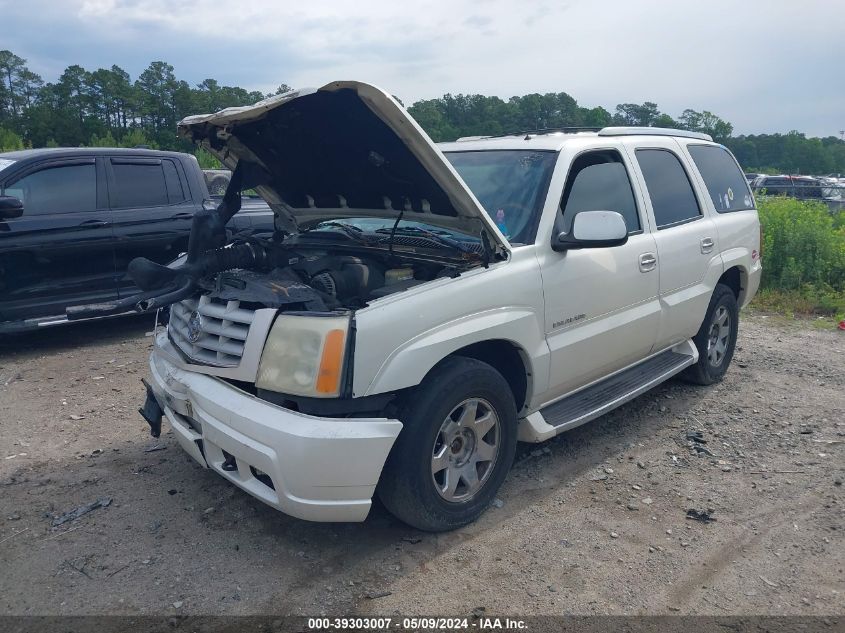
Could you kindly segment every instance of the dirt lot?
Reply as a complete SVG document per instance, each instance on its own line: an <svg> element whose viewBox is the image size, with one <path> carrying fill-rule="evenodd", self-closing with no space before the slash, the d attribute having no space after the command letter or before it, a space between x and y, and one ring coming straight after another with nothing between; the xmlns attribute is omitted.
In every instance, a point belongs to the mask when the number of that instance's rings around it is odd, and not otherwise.
<svg viewBox="0 0 845 633"><path fill-rule="evenodd" d="M404 527L377 505L364 524L333 525L305 523L276 513L188 459L168 433L153 441L138 413L150 342L148 318L70 327L0 342L0 614L181 613L286 614L355 613L466 615L480 607L497 614L842 614L845 594L845 520L843 498L845 419L845 333L781 324L758 316L744 319L734 365L723 384L712 388L696 388L673 380L602 419L540 446L523 446L496 505L478 523L452 533L433 536ZM105 497L112 504L53 528L54 516ZM687 519L687 509L711 511L714 523Z"/></svg>

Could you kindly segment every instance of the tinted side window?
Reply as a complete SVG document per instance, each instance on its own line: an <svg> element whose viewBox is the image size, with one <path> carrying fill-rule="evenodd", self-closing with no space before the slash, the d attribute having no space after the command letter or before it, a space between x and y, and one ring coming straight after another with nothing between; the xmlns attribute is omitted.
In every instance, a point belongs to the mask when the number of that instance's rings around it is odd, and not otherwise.
<svg viewBox="0 0 845 633"><path fill-rule="evenodd" d="M165 206L169 204L168 192L161 162L151 163L115 163L113 160L112 165L116 191L111 193L111 200L113 208Z"/></svg>
<svg viewBox="0 0 845 633"><path fill-rule="evenodd" d="M184 201L186 198L180 178L174 162L170 160L163 160L162 163L164 171L168 198L170 205Z"/></svg>
<svg viewBox="0 0 845 633"><path fill-rule="evenodd" d="M700 145L689 145L688 149L704 181L716 211L720 213L754 208L754 201L747 184L747 180L728 151L721 147Z"/></svg>
<svg viewBox="0 0 845 633"><path fill-rule="evenodd" d="M622 215L630 232L640 231L641 226L630 180L626 169L618 152L612 151L596 151L580 155L573 162L564 190L561 206L563 214L563 230L569 232L575 214L582 211L604 210L615 211Z"/></svg>
<svg viewBox="0 0 845 633"><path fill-rule="evenodd" d="M32 173L6 187L5 194L23 200L25 216L90 211L96 211L96 177L95 164L90 164L59 166L45 169Z"/></svg>
<svg viewBox="0 0 845 633"><path fill-rule="evenodd" d="M688 177L678 157L668 150L656 149L640 149L635 152L643 174L652 204L658 228L663 228L698 217L702 214Z"/></svg>

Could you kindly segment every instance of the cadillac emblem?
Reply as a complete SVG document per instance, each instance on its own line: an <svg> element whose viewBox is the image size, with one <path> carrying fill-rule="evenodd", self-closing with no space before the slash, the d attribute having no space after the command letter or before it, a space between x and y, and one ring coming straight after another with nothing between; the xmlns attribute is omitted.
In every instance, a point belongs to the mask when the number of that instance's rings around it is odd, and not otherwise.
<svg viewBox="0 0 845 633"><path fill-rule="evenodd" d="M202 317L198 311L193 311L190 316L187 323L188 331L188 338L191 343L196 343L202 334L203 326Z"/></svg>

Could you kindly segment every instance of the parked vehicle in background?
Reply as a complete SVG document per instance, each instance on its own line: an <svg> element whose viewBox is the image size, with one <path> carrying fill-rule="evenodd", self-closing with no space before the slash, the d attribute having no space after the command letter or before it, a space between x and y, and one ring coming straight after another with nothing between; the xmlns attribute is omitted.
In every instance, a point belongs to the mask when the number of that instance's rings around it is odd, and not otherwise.
<svg viewBox="0 0 845 633"><path fill-rule="evenodd" d="M801 200L813 200L826 203L830 211L836 211L842 208L842 193L843 189L839 182L831 179L808 176L776 175L778 176L761 175L751 183L752 190L758 195L777 196L783 196L795 198Z"/></svg>
<svg viewBox="0 0 845 633"><path fill-rule="evenodd" d="M203 169L203 175L209 190L210 195L212 199L219 203L228 186L232 176L232 172L227 169ZM242 209L242 213L251 210L269 210L265 202L253 191L246 191L241 193Z"/></svg>
<svg viewBox="0 0 845 633"><path fill-rule="evenodd" d="M210 194L213 196L222 196L226 189L231 178L231 171L224 169L202 169L203 175Z"/></svg>
<svg viewBox="0 0 845 633"><path fill-rule="evenodd" d="M764 174L755 173L751 173L749 172L744 174L744 175L746 179L749 183L753 181L757 178L763 175Z"/></svg>
<svg viewBox="0 0 845 633"><path fill-rule="evenodd" d="M186 250L192 219L197 210L218 204L211 199L196 158L188 154L137 149L79 148L53 148L0 153L0 222L0 332L26 330L66 322L65 308L76 304L111 301L140 292L126 271L130 260L142 256L165 265ZM228 225L234 231L253 229L268 232L273 230L273 214L262 200L248 204Z"/></svg>
<svg viewBox="0 0 845 633"><path fill-rule="evenodd" d="M845 209L845 178L829 177L820 178L824 200L831 212L838 212Z"/></svg>
<svg viewBox="0 0 845 633"><path fill-rule="evenodd" d="M833 176L826 176L824 177L820 177L819 179L823 187L823 196L836 199L842 199L845 195L845 178Z"/></svg>
<svg viewBox="0 0 845 633"><path fill-rule="evenodd" d="M821 199L823 195L820 181L812 177L804 176L776 175L778 176L760 175L752 181L751 186L754 192L766 195L776 195L792 197L800 199Z"/></svg>
<svg viewBox="0 0 845 633"><path fill-rule="evenodd" d="M155 339L144 415L156 436L165 416L178 442L195 460L274 508L301 518L320 521L363 521L375 492L401 520L424 530L449 530L474 520L489 506L512 465L517 441L540 442L596 418L677 374L703 386L719 381L731 365L740 310L756 293L761 275L759 222L753 196L733 155L704 134L656 128L605 128L600 131L541 133L460 141L436 147L393 96L360 82L334 82L322 88L289 92L251 107L184 119L178 130L236 170L233 176L274 202L277 232L273 240L215 247L211 228L226 220L225 206L194 224L195 235L212 237L204 250L193 241L184 266L169 271L143 260L132 266L150 301L173 304L170 324Z"/></svg>

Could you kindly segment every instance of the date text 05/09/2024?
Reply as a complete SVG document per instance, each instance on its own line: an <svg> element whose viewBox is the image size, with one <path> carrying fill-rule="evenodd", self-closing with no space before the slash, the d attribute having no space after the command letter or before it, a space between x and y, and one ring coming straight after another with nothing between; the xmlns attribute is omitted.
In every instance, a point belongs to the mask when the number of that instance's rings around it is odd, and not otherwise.
<svg viewBox="0 0 845 633"><path fill-rule="evenodd" d="M308 618L308 629L317 631L326 630L370 630L377 631L400 630L411 630L415 631L424 630L440 631L457 630L527 630L526 622L520 619L491 617L468 618L464 617L455 618L421 617L392 618L388 617L366 617L332 618Z"/></svg>

